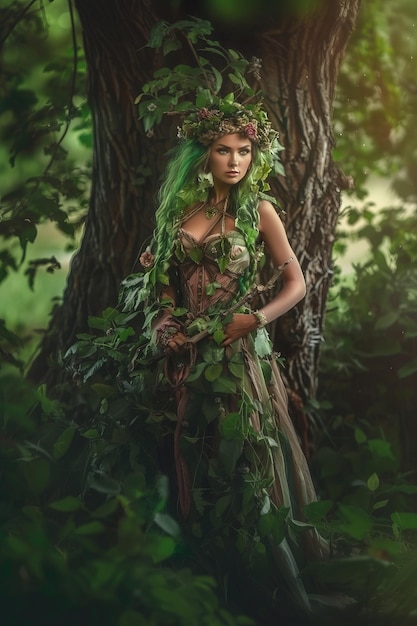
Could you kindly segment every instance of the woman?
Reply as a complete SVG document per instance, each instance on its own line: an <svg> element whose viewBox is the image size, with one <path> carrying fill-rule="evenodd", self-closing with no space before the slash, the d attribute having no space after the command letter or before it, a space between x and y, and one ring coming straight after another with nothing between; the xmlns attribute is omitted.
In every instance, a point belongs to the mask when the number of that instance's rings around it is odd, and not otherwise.
<svg viewBox="0 0 417 626"><path fill-rule="evenodd" d="M287 411L286 394L265 326L289 310L306 295L304 277L274 206L260 191L276 157L277 136L260 105L245 107L225 98L210 109L203 108L189 115L178 132L182 140L172 155L160 190L154 239L155 255L148 250L141 258L147 269L138 299L145 300L146 324L151 349L164 352L163 362L156 376L158 397L167 386L175 402L175 420L167 418L164 457L168 473L170 451L178 499L178 507L190 532L199 541L199 548L220 572L230 571L232 578L242 574L264 586L270 584L278 597L285 596L307 611L311 605L298 572L310 558L322 558L324 542L311 529L301 536L296 534L297 520L303 520L302 507L316 498L309 471ZM251 310L247 296L252 293L265 245L276 269L282 272L283 289L259 310Z"/></svg>

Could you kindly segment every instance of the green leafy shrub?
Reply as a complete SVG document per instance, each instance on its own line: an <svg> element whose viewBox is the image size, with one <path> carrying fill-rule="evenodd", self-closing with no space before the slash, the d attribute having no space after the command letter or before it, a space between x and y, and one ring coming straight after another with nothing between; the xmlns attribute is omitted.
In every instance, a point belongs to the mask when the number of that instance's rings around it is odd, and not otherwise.
<svg viewBox="0 0 417 626"><path fill-rule="evenodd" d="M46 624L100 624L112 626L144 626L204 624L208 626L252 624L248 618L233 616L220 605L213 578L197 576L183 564L186 547L182 541L177 523L165 512L168 490L165 478L156 479L144 453L138 454L144 442L139 440L135 417L120 409L104 412L100 402L89 408L91 418L81 425L77 420L83 413L75 401L70 408L48 398L44 388L34 389L18 376L9 375L0 378L3 403L0 446L1 464L0 487L0 532L1 542L0 565L2 614L7 617L7 626ZM104 386L97 385L92 391L103 398ZM12 386L19 398L8 393Z"/></svg>
<svg viewBox="0 0 417 626"><path fill-rule="evenodd" d="M417 606L417 597L412 582L417 524L415 509L417 493L415 455L412 450L416 435L415 416L415 391L417 319L417 273L415 237L417 216L403 209L387 208L377 214L366 205L363 211L350 208L347 216L351 227L360 225L353 234L341 233L337 248L342 253L352 239L362 239L371 252L353 266L353 276L343 277L337 272L328 307L325 342L323 346L318 401L309 408L318 434L316 451L313 457L313 466L327 510L327 514L315 521L334 538L336 548L341 541L361 557L356 578L350 582L355 587L363 574L376 585L366 587L371 606L375 606L376 598L384 610L401 612L397 619L411 620ZM324 580L347 574L349 570L332 563L323 572ZM378 567L373 574L370 568L373 559ZM385 566L390 563L395 565L393 571Z"/></svg>

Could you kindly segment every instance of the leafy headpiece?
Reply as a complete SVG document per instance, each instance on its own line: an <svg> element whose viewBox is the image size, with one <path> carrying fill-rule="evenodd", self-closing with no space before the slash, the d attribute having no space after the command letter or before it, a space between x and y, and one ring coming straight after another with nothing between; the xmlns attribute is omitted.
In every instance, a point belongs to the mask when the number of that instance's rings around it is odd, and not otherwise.
<svg viewBox="0 0 417 626"><path fill-rule="evenodd" d="M192 110L178 129L178 137L185 139L194 139L206 146L225 134L238 133L246 137L252 142L258 146L261 151L270 152L279 137L277 131L273 130L266 113L261 107L261 103L243 105L233 100L233 93L223 99L217 97L210 105Z"/></svg>

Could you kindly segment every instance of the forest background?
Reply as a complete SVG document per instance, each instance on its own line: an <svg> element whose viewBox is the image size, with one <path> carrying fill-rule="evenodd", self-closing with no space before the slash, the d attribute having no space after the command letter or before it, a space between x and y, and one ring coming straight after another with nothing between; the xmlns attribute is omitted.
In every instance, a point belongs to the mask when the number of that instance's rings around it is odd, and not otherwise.
<svg viewBox="0 0 417 626"><path fill-rule="evenodd" d="M131 462L140 449L137 426L109 410L113 393L107 381L97 377L98 346L87 355L88 369L81 370L84 391L61 397L40 381L34 384L25 376L53 303L61 300L71 256L79 247L90 199L93 143L91 111L86 98L86 67L77 15L72 4L56 1L47 4L7 2L0 9L2 29L2 92L0 104L1 245L0 254L0 312L2 460L1 481L2 598L11 623L71 623L76 615L89 623L130 624L248 623L254 609L238 603L226 612L210 572L178 566L184 557L178 524L165 513L166 483L150 483L145 460ZM415 547L417 524L415 475L417 336L416 202L417 198L416 99L416 10L413 0L368 1L363 4L339 72L333 105L334 157L353 184L346 190L333 252L334 274L328 299L315 393L302 398L303 437L321 497L320 506L309 510L308 522L338 542L349 544L354 556L319 571L325 581L340 581L368 612L377 623L414 623L417 609ZM98 332L118 328L113 308L89 321ZM375 191L388 182L392 192L386 205ZM146 164L136 172L139 187L148 175ZM232 12L216 19L236 23L237 12ZM299 2L301 13L321 3ZM31 617L18 598L27 596ZM129 337L118 330L115 335L122 343Z"/></svg>

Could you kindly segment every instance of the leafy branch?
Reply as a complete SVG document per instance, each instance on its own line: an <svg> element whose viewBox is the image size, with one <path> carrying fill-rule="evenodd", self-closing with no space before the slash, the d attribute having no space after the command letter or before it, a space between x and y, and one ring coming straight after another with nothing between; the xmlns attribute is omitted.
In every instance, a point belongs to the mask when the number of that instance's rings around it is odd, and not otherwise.
<svg viewBox="0 0 417 626"><path fill-rule="evenodd" d="M244 94L250 99L255 95L255 89L248 82L245 74L253 74L256 82L259 78L260 59L254 59L250 62L235 50L224 48L218 41L211 38L212 27L208 21L195 18L189 20L182 20L171 25L161 21L152 32L148 46L162 51L164 57L184 50L183 40L196 63L196 67L181 62L172 68L166 66L155 71L153 79L145 84L135 101L139 106L139 118L143 121L145 132L151 135L154 127L166 113L181 113L195 106L206 107L213 105L227 84L238 90L237 96ZM223 65L218 69L214 63L214 58Z"/></svg>

